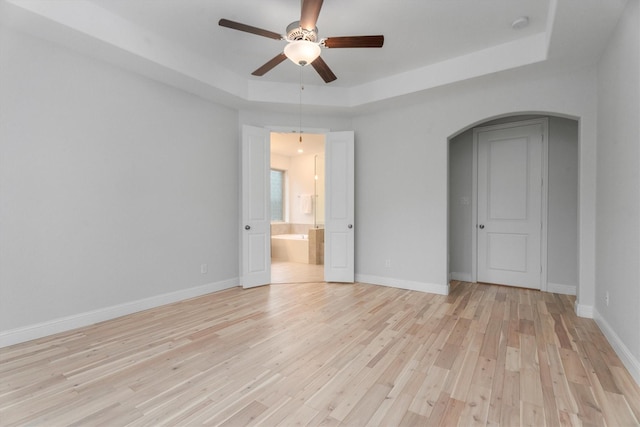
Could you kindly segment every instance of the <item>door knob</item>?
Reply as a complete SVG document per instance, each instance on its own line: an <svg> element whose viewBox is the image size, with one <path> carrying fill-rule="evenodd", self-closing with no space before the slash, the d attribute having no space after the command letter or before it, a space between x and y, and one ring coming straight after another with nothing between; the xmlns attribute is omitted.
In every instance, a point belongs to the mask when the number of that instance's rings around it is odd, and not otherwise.
<svg viewBox="0 0 640 427"><path fill-rule="evenodd" d="M480 229L484 229L485 228L484 224L480 224L479 227Z"/></svg>
<svg viewBox="0 0 640 427"><path fill-rule="evenodd" d="M250 230L251 226L250 228L250 225L245 225L245 230Z"/></svg>
<svg viewBox="0 0 640 427"><path fill-rule="evenodd" d="M352 224L348 224L348 228L351 229L353 228L353 225Z"/></svg>

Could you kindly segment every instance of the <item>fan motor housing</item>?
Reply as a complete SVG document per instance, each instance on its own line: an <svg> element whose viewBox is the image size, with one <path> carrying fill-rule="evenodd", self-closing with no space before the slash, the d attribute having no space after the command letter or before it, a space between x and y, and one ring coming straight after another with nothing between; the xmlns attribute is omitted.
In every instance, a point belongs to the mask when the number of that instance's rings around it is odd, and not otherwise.
<svg viewBox="0 0 640 427"><path fill-rule="evenodd" d="M286 33L286 37L288 41L304 40L312 42L316 42L317 38L318 30L316 26L313 30L308 30L301 27L299 21L295 21L287 26Z"/></svg>

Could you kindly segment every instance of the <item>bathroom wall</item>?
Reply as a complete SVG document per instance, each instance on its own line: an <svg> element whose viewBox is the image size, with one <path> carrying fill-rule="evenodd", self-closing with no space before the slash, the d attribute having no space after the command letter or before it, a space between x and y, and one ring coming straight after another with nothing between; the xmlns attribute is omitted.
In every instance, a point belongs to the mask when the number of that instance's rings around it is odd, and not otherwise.
<svg viewBox="0 0 640 427"><path fill-rule="evenodd" d="M271 153L271 157L270 164L272 169L285 170L289 170L291 166L291 158L287 156Z"/></svg>
<svg viewBox="0 0 640 427"><path fill-rule="evenodd" d="M302 154L289 157L281 154L271 153L271 168L286 171L285 196L288 201L285 207L285 222L292 225L294 229L290 229L287 225L277 224L272 229L272 234L282 234L286 232L306 234L309 227L318 224L324 224L324 154L319 154L316 162L316 154ZM309 213L304 213L301 206L302 196L318 194L313 200L316 208L315 215L313 210ZM314 171L318 176L318 181L315 180Z"/></svg>
<svg viewBox="0 0 640 427"><path fill-rule="evenodd" d="M290 192L289 197L289 213L290 211L289 221L293 224L314 224L313 205L310 213L303 212L302 207L302 197L306 195L314 196L314 154L304 154L290 158L290 166L288 178Z"/></svg>
<svg viewBox="0 0 640 427"><path fill-rule="evenodd" d="M318 154L316 160L316 172L317 176L316 183L316 192L317 196L316 201L316 224L319 226L324 226L325 220L325 198L326 194L325 189L325 158L324 154Z"/></svg>
<svg viewBox="0 0 640 427"><path fill-rule="evenodd" d="M313 194L313 155L303 155L292 157L271 153L271 168L286 171L287 173L285 183L285 198L289 200L285 207L285 223L273 223L271 226L271 235L286 234L308 234L308 230L313 226L313 214L302 214L300 206L301 201L299 196L303 194Z"/></svg>

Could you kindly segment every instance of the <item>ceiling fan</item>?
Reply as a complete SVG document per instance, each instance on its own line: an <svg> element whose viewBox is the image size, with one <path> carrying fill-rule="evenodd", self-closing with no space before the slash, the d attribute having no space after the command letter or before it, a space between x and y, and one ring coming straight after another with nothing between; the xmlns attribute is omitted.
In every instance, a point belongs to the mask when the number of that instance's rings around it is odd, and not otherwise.
<svg viewBox="0 0 640 427"><path fill-rule="evenodd" d="M379 48L383 46L385 36L381 35L351 36L319 38L316 23L324 0L302 0L300 20L293 22L287 26L285 35L225 19L220 19L219 25L225 27L277 40L286 40L287 44L282 52L251 73L255 76L262 76L288 58L300 66L311 64L325 82L328 83L338 79L324 60L320 57L321 48Z"/></svg>

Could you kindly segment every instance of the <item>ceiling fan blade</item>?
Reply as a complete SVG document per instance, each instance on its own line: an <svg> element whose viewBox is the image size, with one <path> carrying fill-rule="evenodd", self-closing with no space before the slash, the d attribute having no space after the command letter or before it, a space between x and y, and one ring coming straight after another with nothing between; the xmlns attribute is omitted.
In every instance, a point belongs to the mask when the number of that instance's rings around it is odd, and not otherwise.
<svg viewBox="0 0 640 427"><path fill-rule="evenodd" d="M311 64L325 82L325 83L329 83L337 79L336 75L334 74L326 63L321 57L317 57Z"/></svg>
<svg viewBox="0 0 640 427"><path fill-rule="evenodd" d="M280 34L259 28L229 20L225 19L220 19L218 24L221 26L245 32L258 35L277 40L281 40L283 38Z"/></svg>
<svg viewBox="0 0 640 427"><path fill-rule="evenodd" d="M335 37L329 37L323 40L324 47L329 48L379 48L383 46L384 42L384 35L370 35L368 36L357 36Z"/></svg>
<svg viewBox="0 0 640 427"><path fill-rule="evenodd" d="M255 76L262 76L286 59L288 59L284 53L280 53L263 65L257 69L253 72L251 74Z"/></svg>
<svg viewBox="0 0 640 427"><path fill-rule="evenodd" d="M323 0L303 0L301 10L300 26L304 29L308 30L312 30L316 28L316 23L322 6Z"/></svg>

